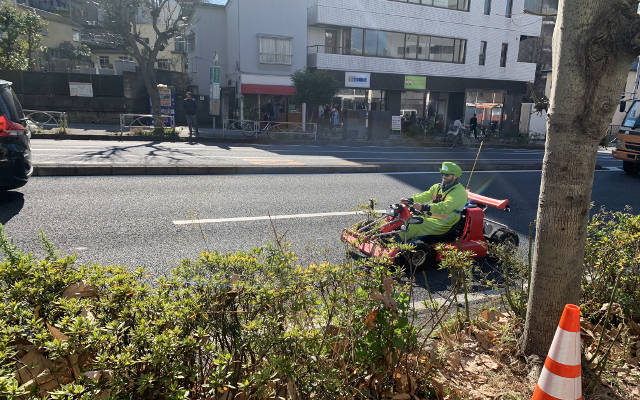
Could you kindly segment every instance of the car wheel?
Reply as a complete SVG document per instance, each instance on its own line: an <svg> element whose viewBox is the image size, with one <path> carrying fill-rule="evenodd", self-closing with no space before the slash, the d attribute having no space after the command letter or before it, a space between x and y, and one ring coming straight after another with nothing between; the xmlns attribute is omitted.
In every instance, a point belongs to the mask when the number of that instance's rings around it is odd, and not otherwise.
<svg viewBox="0 0 640 400"><path fill-rule="evenodd" d="M627 161L623 161L623 169L626 173L630 175L634 175L638 172L638 168L637 164Z"/></svg>

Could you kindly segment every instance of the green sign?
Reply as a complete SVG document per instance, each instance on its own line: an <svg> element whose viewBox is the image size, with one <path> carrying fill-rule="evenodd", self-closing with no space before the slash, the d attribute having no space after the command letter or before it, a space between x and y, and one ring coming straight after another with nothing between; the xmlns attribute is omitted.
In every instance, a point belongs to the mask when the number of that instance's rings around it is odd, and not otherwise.
<svg viewBox="0 0 640 400"><path fill-rule="evenodd" d="M426 76L412 76L406 75L405 78L404 88L406 89L415 90L426 90Z"/></svg>
<svg viewBox="0 0 640 400"><path fill-rule="evenodd" d="M220 68L219 66L215 66L210 68L210 82L213 84L218 83L219 85L220 81Z"/></svg>

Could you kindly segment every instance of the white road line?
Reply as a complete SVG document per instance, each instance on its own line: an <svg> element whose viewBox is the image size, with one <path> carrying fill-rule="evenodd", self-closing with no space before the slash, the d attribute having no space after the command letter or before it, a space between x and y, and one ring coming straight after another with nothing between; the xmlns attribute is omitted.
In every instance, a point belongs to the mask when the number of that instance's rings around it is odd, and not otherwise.
<svg viewBox="0 0 640 400"><path fill-rule="evenodd" d="M251 221L274 220L288 219L305 218L311 218L326 217L339 216L358 215L365 214L361 211L353 211L349 212L336 212L318 213L304 214L282 215L247 217L224 218L214 219L181 220L171 221L176 225L208 224L234 222L247 222ZM377 213L382 213L387 212L384 210L376 210Z"/></svg>
<svg viewBox="0 0 640 400"><path fill-rule="evenodd" d="M623 171L623 169L619 167L604 167L605 170L610 171Z"/></svg>

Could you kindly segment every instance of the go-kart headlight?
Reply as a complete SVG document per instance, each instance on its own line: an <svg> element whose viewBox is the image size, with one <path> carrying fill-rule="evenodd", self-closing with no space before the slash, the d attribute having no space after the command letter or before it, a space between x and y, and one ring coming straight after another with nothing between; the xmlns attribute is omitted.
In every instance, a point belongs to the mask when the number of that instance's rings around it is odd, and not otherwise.
<svg viewBox="0 0 640 400"><path fill-rule="evenodd" d="M393 209L388 209L386 213L387 216L391 216L391 217L395 216L395 210Z"/></svg>

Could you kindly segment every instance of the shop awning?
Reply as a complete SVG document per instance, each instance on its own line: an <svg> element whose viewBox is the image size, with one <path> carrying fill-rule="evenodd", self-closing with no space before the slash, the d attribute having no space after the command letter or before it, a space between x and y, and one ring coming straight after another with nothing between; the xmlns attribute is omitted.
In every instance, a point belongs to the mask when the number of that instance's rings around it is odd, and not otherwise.
<svg viewBox="0 0 640 400"><path fill-rule="evenodd" d="M291 86L268 85L248 84L242 84L241 90L243 94L257 94L280 95L295 95L295 87Z"/></svg>

